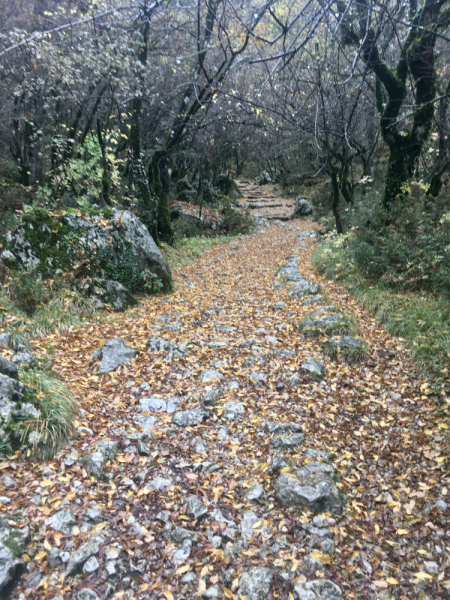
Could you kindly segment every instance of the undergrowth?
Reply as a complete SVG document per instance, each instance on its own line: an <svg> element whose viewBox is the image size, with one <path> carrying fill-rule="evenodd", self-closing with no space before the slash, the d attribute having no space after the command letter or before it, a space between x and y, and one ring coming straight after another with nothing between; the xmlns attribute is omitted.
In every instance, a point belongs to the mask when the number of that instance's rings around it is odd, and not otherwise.
<svg viewBox="0 0 450 600"><path fill-rule="evenodd" d="M390 334L401 337L409 351L410 358L420 376L427 377L436 377L449 367L450 359L450 304L443 297L426 292L412 292L393 287L391 283L369 281L364 279L347 252L348 240L351 234L338 237L332 237L317 247L312 258L313 265L319 273L343 283L357 300L385 325Z"/></svg>
<svg viewBox="0 0 450 600"><path fill-rule="evenodd" d="M171 269L177 269L186 266L194 261L211 248L216 245L226 242L230 242L235 240L236 236L221 235L213 237L199 237L183 238L177 239L173 247L165 246L162 249L163 254Z"/></svg>

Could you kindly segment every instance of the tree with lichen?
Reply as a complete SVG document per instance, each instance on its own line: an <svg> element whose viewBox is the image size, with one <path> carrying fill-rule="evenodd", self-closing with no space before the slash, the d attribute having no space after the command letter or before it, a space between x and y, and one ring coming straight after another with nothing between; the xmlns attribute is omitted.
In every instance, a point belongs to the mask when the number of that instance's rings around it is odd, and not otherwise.
<svg viewBox="0 0 450 600"><path fill-rule="evenodd" d="M405 192L406 185L413 175L419 158L432 128L436 99L436 54L435 47L441 30L450 24L450 11L447 0L425 0L421 6L414 0L410 0L409 13L409 22L405 22L401 17L396 20L401 25L407 27L405 39L401 45L400 54L395 68L389 67L380 50L379 41L386 15L390 18L389 8L386 4L381 11L382 17L377 24L373 25L374 14L372 5L365 0L361 0L352 13L352 3L339 2L338 7L342 22L341 29L343 43L348 44L359 45L358 52L367 66L376 76L376 99L382 136L389 149L389 157L382 203L387 209L399 195ZM409 94L413 95L413 109L402 115ZM399 35L394 27L395 36Z"/></svg>

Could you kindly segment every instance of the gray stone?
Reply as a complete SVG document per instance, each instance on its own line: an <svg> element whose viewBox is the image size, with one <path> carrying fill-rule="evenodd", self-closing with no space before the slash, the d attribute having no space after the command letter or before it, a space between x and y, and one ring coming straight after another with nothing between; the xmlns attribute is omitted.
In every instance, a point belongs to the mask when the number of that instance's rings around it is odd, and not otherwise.
<svg viewBox="0 0 450 600"><path fill-rule="evenodd" d="M319 458L319 457L325 460L329 460L330 458L330 454L323 450L319 450L310 448L308 449L307 449L305 453L305 457L309 459L314 459L312 460Z"/></svg>
<svg viewBox="0 0 450 600"><path fill-rule="evenodd" d="M5 505L6 505L11 503L11 501L8 497L2 496L0 496L0 504Z"/></svg>
<svg viewBox="0 0 450 600"><path fill-rule="evenodd" d="M199 520L205 518L208 514L208 510L206 506L200 499L198 496L193 495L187 498L187 509L186 513L189 518L193 520L195 519Z"/></svg>
<svg viewBox="0 0 450 600"><path fill-rule="evenodd" d="M136 356L136 351L125 343L122 338L114 338L114 339L107 341L102 350L102 360L99 366L99 372L103 374L111 372L115 370L120 366L125 364Z"/></svg>
<svg viewBox="0 0 450 600"><path fill-rule="evenodd" d="M438 500L435 504L435 505L439 510L443 512L447 510L448 506L448 505L445 501L441 500Z"/></svg>
<svg viewBox="0 0 450 600"><path fill-rule="evenodd" d="M270 467L270 471L273 473L278 473L284 468L288 467L290 465L289 464L283 455L279 453L275 453L272 458L271 464Z"/></svg>
<svg viewBox="0 0 450 600"><path fill-rule="evenodd" d="M322 539L320 543L320 549L324 555L333 555L335 552L335 542L331 539Z"/></svg>
<svg viewBox="0 0 450 600"><path fill-rule="evenodd" d="M95 477L102 477L104 467L109 460L115 458L118 446L117 442L106 440L98 442L97 447L97 451L93 453L82 456L80 460L83 466L89 473Z"/></svg>
<svg viewBox="0 0 450 600"><path fill-rule="evenodd" d="M29 528L18 529L8 525L6 521L0 519L0 597L3 590L18 580L23 571L25 564L21 557L19 558L26 549L27 545L30 541L30 535Z"/></svg>
<svg viewBox="0 0 450 600"><path fill-rule="evenodd" d="M255 182L256 184L261 186L264 185L272 183L272 179L268 172L266 171L262 171L260 175L257 178ZM248 598L248 600L253 600L252 598Z"/></svg>
<svg viewBox="0 0 450 600"><path fill-rule="evenodd" d="M164 511L160 511L156 516L156 520L162 523L167 523L170 519L170 512L167 510L162 510Z"/></svg>
<svg viewBox="0 0 450 600"><path fill-rule="evenodd" d="M264 382L267 378L268 377L265 373L254 371L250 374L250 380L253 384L257 385L260 383Z"/></svg>
<svg viewBox="0 0 450 600"><path fill-rule="evenodd" d="M18 379L18 369L16 364L6 359L0 355L0 374L4 375L12 379Z"/></svg>
<svg viewBox="0 0 450 600"><path fill-rule="evenodd" d="M172 397L168 399L167 404L167 413L169 414L173 414L176 410L181 402L181 400L177 397Z"/></svg>
<svg viewBox="0 0 450 600"><path fill-rule="evenodd" d="M139 410L143 412L166 412L167 408L166 401L160 398L152 397L147 397L139 400Z"/></svg>
<svg viewBox="0 0 450 600"><path fill-rule="evenodd" d="M240 524L240 530L243 535L249 538L253 537L255 534L257 529L261 529L261 527L253 527L259 522L261 522L261 520L253 511L249 511L244 513L243 518ZM267 527L263 525L262 530L264 534L268 532Z"/></svg>
<svg viewBox="0 0 450 600"><path fill-rule="evenodd" d="M135 443L136 448L140 456L150 456L151 452L142 439L138 439Z"/></svg>
<svg viewBox="0 0 450 600"><path fill-rule="evenodd" d="M10 476L6 475L4 475L1 480L4 485L8 488L13 489L17 488L17 484L16 483Z"/></svg>
<svg viewBox="0 0 450 600"><path fill-rule="evenodd" d="M295 448L304 443L305 437L303 433L295 433L297 434L287 435L283 434L277 436L272 439L270 443L273 448L282 449L291 449Z"/></svg>
<svg viewBox="0 0 450 600"><path fill-rule="evenodd" d="M333 480L334 470L331 466L320 462L313 462L298 470L295 476L283 472L279 477L276 484L276 496L281 505L290 507L295 506L303 507L315 513L328 511L338 514L342 514L343 502L335 485Z"/></svg>
<svg viewBox="0 0 450 600"><path fill-rule="evenodd" d="M294 201L294 216L299 217L308 216L312 214L313 208L310 202L304 198L297 196Z"/></svg>
<svg viewBox="0 0 450 600"><path fill-rule="evenodd" d="M439 571L439 567L437 563L433 561L425 561L424 564L424 568L426 572L432 575L436 575Z"/></svg>
<svg viewBox="0 0 450 600"><path fill-rule="evenodd" d="M100 536L95 534L84 544L71 555L66 568L66 577L76 574L90 557L98 553L101 543L103 543L103 538Z"/></svg>
<svg viewBox="0 0 450 600"><path fill-rule="evenodd" d="M77 600L101 600L97 593L92 590L88 588L84 588L78 592L77 595Z"/></svg>
<svg viewBox="0 0 450 600"><path fill-rule="evenodd" d="M148 482L148 486L151 488L156 489L154 490L165 492L169 490L174 484L172 480L161 477L156 477Z"/></svg>
<svg viewBox="0 0 450 600"><path fill-rule="evenodd" d="M286 434L303 433L303 429L299 423L285 422L278 422L270 421L265 424L264 429L265 434L272 434L277 435Z"/></svg>
<svg viewBox="0 0 450 600"><path fill-rule="evenodd" d="M253 567L242 573L239 580L239 586L238 595L247 597L247 600L266 600L271 590L274 580L274 576L271 570L265 567Z"/></svg>
<svg viewBox="0 0 450 600"><path fill-rule="evenodd" d="M175 358L179 358L185 356L187 351L186 347L177 345L169 340L166 340L160 337L149 337L147 341L147 346L152 353L164 351L168 353L165 360L170 361Z"/></svg>
<svg viewBox="0 0 450 600"><path fill-rule="evenodd" d="M60 554L60 550L56 547L52 547L47 553L46 557L47 559L48 564L51 569L55 569L57 567L61 564Z"/></svg>
<svg viewBox="0 0 450 600"><path fill-rule="evenodd" d="M209 415L208 412L201 408L183 411L175 413L172 420L177 425L183 427L198 425L207 419Z"/></svg>
<svg viewBox="0 0 450 600"><path fill-rule="evenodd" d="M3 347L11 349L13 346L13 342L12 337L10 334L6 333L0 333L0 347Z"/></svg>
<svg viewBox="0 0 450 600"><path fill-rule="evenodd" d="M86 562L83 567L83 572L89 574L93 573L99 569L99 563L96 557L92 555Z"/></svg>
<svg viewBox="0 0 450 600"><path fill-rule="evenodd" d="M303 583L298 582L294 588L294 596L295 600L340 600L343 596L341 589L331 581L323 579L318 579L309 582Z"/></svg>
<svg viewBox="0 0 450 600"><path fill-rule="evenodd" d="M171 522L167 522L163 529L163 536L170 542L181 543L185 540L191 540L196 543L198 537L196 533L183 528L174 526Z"/></svg>
<svg viewBox="0 0 450 600"><path fill-rule="evenodd" d="M307 298L303 301L303 305L311 305L317 303L322 303L323 301L323 297L320 295L314 295L313 297Z"/></svg>
<svg viewBox="0 0 450 600"><path fill-rule="evenodd" d="M88 507L88 508L84 510L84 514L87 519L91 522L96 524L102 522L103 518L102 514L100 510L94 506L92 507Z"/></svg>
<svg viewBox="0 0 450 600"><path fill-rule="evenodd" d="M76 517L70 510L62 509L54 514L46 521L46 525L50 527L54 530L64 533L71 536L73 528L76 524Z"/></svg>
<svg viewBox="0 0 450 600"><path fill-rule="evenodd" d="M250 487L246 493L245 496L247 501L252 502L258 502L264 497L265 493L264 489L261 484L257 483L259 482L254 482Z"/></svg>
<svg viewBox="0 0 450 600"><path fill-rule="evenodd" d="M146 416L140 415L142 416L138 416L136 420L139 427L143 429L145 434L150 435L151 435L153 427L158 421L158 418L153 416Z"/></svg>
<svg viewBox="0 0 450 600"><path fill-rule="evenodd" d="M195 452L198 454L204 454L202 453L208 454L209 452L209 448L208 444L201 438L202 437L196 436L193 441L195 444Z"/></svg>
<svg viewBox="0 0 450 600"><path fill-rule="evenodd" d="M202 372L201 378L203 382L205 382L218 379L223 379L224 375L219 372L214 370L208 369L207 369Z"/></svg>
<svg viewBox="0 0 450 600"><path fill-rule="evenodd" d="M37 362L35 355L28 350L23 351L16 354L12 357L12 362L17 365L34 366Z"/></svg>
<svg viewBox="0 0 450 600"><path fill-rule="evenodd" d="M316 235L315 231L313 230L305 230L298 235L297 238L299 241L303 241L310 237L315 237Z"/></svg>
<svg viewBox="0 0 450 600"><path fill-rule="evenodd" d="M312 357L308 357L305 362L301 365L300 369L310 374L312 376L321 379L326 376L326 370L322 362Z"/></svg>
<svg viewBox="0 0 450 600"><path fill-rule="evenodd" d="M319 330L326 329L335 325L339 325L343 323L344 319L343 315L336 313L325 315L320 315L316 316L312 315L302 320L299 325L299 330L304 332L308 330Z"/></svg>
<svg viewBox="0 0 450 600"><path fill-rule="evenodd" d="M214 585L209 588L203 593L202 598L204 598L207 600L216 600L224 597L224 593L222 588L220 585L216 584L217 585Z"/></svg>
<svg viewBox="0 0 450 600"><path fill-rule="evenodd" d="M202 400L202 404L205 406L214 406L218 400L224 392L222 388L218 387L220 388L214 388L208 391L203 395Z"/></svg>
<svg viewBox="0 0 450 600"><path fill-rule="evenodd" d="M173 554L172 560L174 564L184 564L189 557L191 553L192 547L192 541L188 539L184 539L180 546Z"/></svg>
<svg viewBox="0 0 450 600"><path fill-rule="evenodd" d="M245 407L243 403L238 401L228 401L225 405L225 409L223 415L224 418L230 421L236 421L240 419L244 415L245 411Z"/></svg>

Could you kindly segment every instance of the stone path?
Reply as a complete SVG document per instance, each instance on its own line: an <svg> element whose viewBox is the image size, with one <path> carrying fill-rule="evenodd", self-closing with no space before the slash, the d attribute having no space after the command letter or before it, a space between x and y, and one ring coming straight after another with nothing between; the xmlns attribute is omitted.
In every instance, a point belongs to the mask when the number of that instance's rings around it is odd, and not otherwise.
<svg viewBox="0 0 450 600"><path fill-rule="evenodd" d="M0 536L0 577L9 569L11 580L27 566L12 597L92 600L112 598L187 600L195 597L258 600L336 600L342 597L390 599L409 588L412 597L428 598L429 589L443 590L450 535L447 527L448 507L439 495L447 475L444 460L436 462L443 439L432 427L433 414L410 422L418 383L409 375L401 346L361 311L343 291L315 275L308 262L315 236L310 223L298 220L284 223L272 207L263 217L278 217L257 233L212 249L188 268L175 274L175 292L170 296L149 299L137 309L60 338L48 337L39 347L53 349L54 369L77 392L82 408L76 439L50 463L34 465L21 460L1 463L3 478ZM2 541L16 535L16 554L2 554ZM427 530L425 543L412 539L414 523ZM352 364L355 345L369 345ZM407 560L412 575L399 575ZM406 460L416 453L417 467Z"/></svg>

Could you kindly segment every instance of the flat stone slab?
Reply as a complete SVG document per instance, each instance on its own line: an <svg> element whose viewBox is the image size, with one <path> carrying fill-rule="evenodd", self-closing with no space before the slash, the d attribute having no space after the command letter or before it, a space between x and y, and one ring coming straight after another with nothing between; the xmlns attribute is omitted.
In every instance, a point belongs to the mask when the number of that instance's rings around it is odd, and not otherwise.
<svg viewBox="0 0 450 600"><path fill-rule="evenodd" d="M125 343L122 338L115 338L106 342L102 350L102 359L99 368L99 373L105 374L114 371L120 366L125 364L136 356L136 351Z"/></svg>

